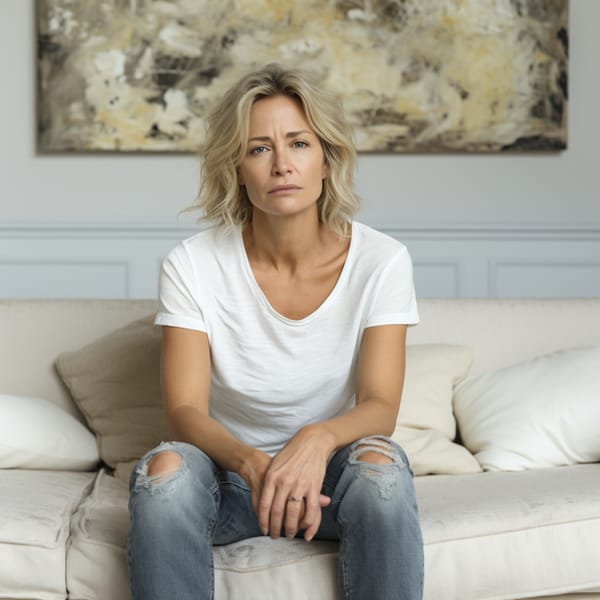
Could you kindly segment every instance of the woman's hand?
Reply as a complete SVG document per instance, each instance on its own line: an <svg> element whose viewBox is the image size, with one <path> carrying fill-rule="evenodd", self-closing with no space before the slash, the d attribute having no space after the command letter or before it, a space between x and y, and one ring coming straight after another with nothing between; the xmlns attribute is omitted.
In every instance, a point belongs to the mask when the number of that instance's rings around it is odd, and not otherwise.
<svg viewBox="0 0 600 600"><path fill-rule="evenodd" d="M308 542L314 537L320 525L321 519L321 509L330 503L330 498L320 493L325 473L327 461L334 448L334 441L315 424L300 430L272 460L266 471L258 506L258 517L261 530L275 538L279 537L284 526L287 538L294 538L300 528L305 529L304 537Z"/></svg>
<svg viewBox="0 0 600 600"><path fill-rule="evenodd" d="M245 458L243 465L239 473L241 477L245 480L251 491L251 498L253 508L258 517L258 507L266 473L272 461L271 457L267 453L252 448L252 452Z"/></svg>

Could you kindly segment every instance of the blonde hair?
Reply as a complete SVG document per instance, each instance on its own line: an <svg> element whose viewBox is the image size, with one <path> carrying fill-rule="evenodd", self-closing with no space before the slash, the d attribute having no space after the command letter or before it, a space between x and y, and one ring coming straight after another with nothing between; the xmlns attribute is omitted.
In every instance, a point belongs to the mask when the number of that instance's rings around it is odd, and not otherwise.
<svg viewBox="0 0 600 600"><path fill-rule="evenodd" d="M301 103L310 126L320 139L329 173L323 183L323 190L317 202L320 220L341 236L346 235L348 223L359 208L359 198L354 190L353 179L356 158L351 129L343 115L341 104L337 97L322 88L312 75L295 68L285 68L278 64L271 64L244 77L227 91L217 106L208 117L206 141L201 149L201 182L198 197L191 209L202 209L204 219L228 226L248 224L252 218L252 207L244 186L239 186L237 171L247 151L250 113L253 103L262 98L283 95L298 99Z"/></svg>

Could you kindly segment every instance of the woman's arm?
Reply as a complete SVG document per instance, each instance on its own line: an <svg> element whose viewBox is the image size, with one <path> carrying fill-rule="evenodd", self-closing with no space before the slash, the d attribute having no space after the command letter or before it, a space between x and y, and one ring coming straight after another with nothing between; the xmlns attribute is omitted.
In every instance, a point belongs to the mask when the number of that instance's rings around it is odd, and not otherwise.
<svg viewBox="0 0 600 600"><path fill-rule="evenodd" d="M391 435L395 428L404 380L405 365L406 325L384 325L365 329L361 343L357 369L356 392L356 406L345 414L319 424L330 436L335 450L361 438L371 435Z"/></svg>
<svg viewBox="0 0 600 600"><path fill-rule="evenodd" d="M251 488L253 504L256 510L264 475L271 461L270 456L239 441L222 425L209 416L209 407L211 372L210 348L207 335L203 332L175 327L163 326L163 340L161 362L161 379L167 418L174 439L195 445L203 451L221 468L238 473L242 476Z"/></svg>
<svg viewBox="0 0 600 600"><path fill-rule="evenodd" d="M390 435L394 430L404 381L406 325L385 325L365 329L361 343L357 368L356 391L356 406L346 413L332 419L304 427L292 438L273 460L267 471L259 503L259 522L264 531L268 529L273 537L277 537L283 523L287 536L295 536L299 528L305 528L305 539L311 540L320 525L322 501L319 497L328 457L336 450L364 437L372 435ZM305 497L305 509L301 510L295 503L287 503L290 496Z"/></svg>

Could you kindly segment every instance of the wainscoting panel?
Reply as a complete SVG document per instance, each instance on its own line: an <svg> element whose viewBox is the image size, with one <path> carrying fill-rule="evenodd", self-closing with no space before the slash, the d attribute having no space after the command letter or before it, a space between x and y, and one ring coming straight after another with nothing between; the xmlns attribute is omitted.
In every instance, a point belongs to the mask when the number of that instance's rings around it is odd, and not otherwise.
<svg viewBox="0 0 600 600"><path fill-rule="evenodd" d="M0 284L3 298L123 298L129 295L129 264L125 261L112 263L108 262L84 261L73 260L61 262L40 259L33 262L28 261L0 262Z"/></svg>
<svg viewBox="0 0 600 600"><path fill-rule="evenodd" d="M476 227L471 225L463 227L427 227L377 228L407 244L413 260L415 283L418 297L600 297L600 227ZM161 261L168 251L182 239L194 234L198 228L154 225L94 225L0 224L0 298L155 298Z"/></svg>
<svg viewBox="0 0 600 600"><path fill-rule="evenodd" d="M600 297L600 262L587 264L583 263L547 263L529 262L525 260L521 262L498 262L492 261L490 265L490 280L492 284L492 295L498 297L514 297L517 293L522 297L538 297L542 295L546 297L567 298L572 297L576 293L578 297Z"/></svg>

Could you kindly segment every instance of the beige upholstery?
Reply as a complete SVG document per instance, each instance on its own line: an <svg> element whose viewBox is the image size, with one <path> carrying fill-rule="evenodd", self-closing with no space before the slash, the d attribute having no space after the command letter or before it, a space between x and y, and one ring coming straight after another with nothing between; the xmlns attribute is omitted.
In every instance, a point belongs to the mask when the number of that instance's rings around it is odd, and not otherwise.
<svg viewBox="0 0 600 600"><path fill-rule="evenodd" d="M419 304L421 323L409 329L408 344L439 343L463 344L472 348L475 356L472 374L508 365L544 353L563 348L598 343L600 339L600 298L576 300L560 300L420 299ZM0 330L9 343L0 344L3 392L27 395L41 395L78 413L52 366L56 356L63 351L76 349L104 334L137 318L143 317L155 310L156 304L149 300L60 300L26 301L0 300Z"/></svg>
<svg viewBox="0 0 600 600"><path fill-rule="evenodd" d="M588 589L600 587L600 502L600 463L529 472L419 477L416 482L425 546L426 570L425 600L505 600L578 587L583 581ZM244 600L263 600L265 588L287 591L272 597L290 600L301 600L307 597L335 598L336 543L314 541L308 544L301 540L254 538L214 549L215 583L219 600L238 600L240 588L244 590ZM99 598L109 597L113 600L128 600L126 562L127 486L101 472L91 496L86 499L73 519L73 541L69 555L68 584L74 598L90 598L95 590ZM107 571L112 572L111 580L104 577Z"/></svg>
<svg viewBox="0 0 600 600"><path fill-rule="evenodd" d="M419 477L416 483L426 545L426 600L483 600L549 596L574 600L600 599L600 503L600 464L515 473L491 473ZM127 519L127 487L107 472L95 479L94 493L86 494L95 474L52 472L51 476L31 470L0 473L0 514L11 516L0 529L0 583L30 584L31 592L0 590L0 598L55 600L66 598L66 579L72 600L127 600L125 550ZM475 358L472 373L478 374L563 348L600 344L600 300L420 300L421 323L409 331L408 344L459 344L471 347ZM121 326L154 311L152 301L101 301L0 301L0 382L3 393L45 397L81 416L55 372L53 362L59 353L76 349ZM277 541L260 538L215 550L217 600L238 599L241 585L246 599L260 598L261 581L280 582L282 593L271 598L297 599L312 585L310 596L333 600L335 544ZM35 503L49 511L48 527L36 530L36 519L45 513ZM33 538L47 539L55 531L55 542L42 545Z"/></svg>
<svg viewBox="0 0 600 600"><path fill-rule="evenodd" d="M13 595L22 599L49 600L65 600L65 573L67 552L69 544L71 516L91 488L96 474L58 471L42 471L19 469L2 469L0 473L0 598L4 599Z"/></svg>
<svg viewBox="0 0 600 600"><path fill-rule="evenodd" d="M73 414L81 415L71 400L54 367L54 361L60 352L77 349L116 328L152 312L155 306L154 302L146 300L139 301L117 300L38 300L26 301L0 300L0 329L3 341L0 345L0 360L2 392L47 398L66 408Z"/></svg>

